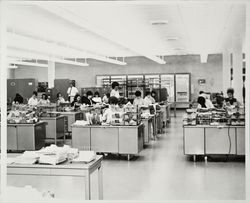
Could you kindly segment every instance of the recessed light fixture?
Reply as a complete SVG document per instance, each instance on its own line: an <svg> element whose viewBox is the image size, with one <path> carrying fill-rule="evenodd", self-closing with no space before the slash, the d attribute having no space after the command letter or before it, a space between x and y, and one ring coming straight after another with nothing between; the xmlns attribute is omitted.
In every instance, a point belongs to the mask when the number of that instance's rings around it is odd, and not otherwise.
<svg viewBox="0 0 250 203"><path fill-rule="evenodd" d="M168 21L166 20L153 20L149 22L153 25L167 25L168 23Z"/></svg>
<svg viewBox="0 0 250 203"><path fill-rule="evenodd" d="M165 38L167 39L165 40L170 41L174 41L179 39L179 37L171 36Z"/></svg>

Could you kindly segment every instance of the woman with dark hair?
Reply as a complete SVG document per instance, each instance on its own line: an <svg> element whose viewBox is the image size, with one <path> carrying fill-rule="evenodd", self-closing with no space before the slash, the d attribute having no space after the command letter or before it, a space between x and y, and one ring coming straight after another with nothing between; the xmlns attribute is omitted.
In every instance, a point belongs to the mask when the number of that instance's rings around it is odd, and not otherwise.
<svg viewBox="0 0 250 203"><path fill-rule="evenodd" d="M74 98L74 100L71 104L71 106L72 106L76 109L80 107L82 104L81 96L78 94L76 94Z"/></svg>
<svg viewBox="0 0 250 203"><path fill-rule="evenodd" d="M105 93L102 99L103 103L109 104L107 103L109 103L110 93L107 93L106 95Z"/></svg>
<svg viewBox="0 0 250 203"><path fill-rule="evenodd" d="M148 90L145 94L144 103L144 105L148 106L154 104L155 102L154 98L151 96L151 92L149 91Z"/></svg>
<svg viewBox="0 0 250 203"><path fill-rule="evenodd" d="M119 83L115 81L115 82L112 83L112 89L110 93L111 98L113 96L119 99L120 95L119 94Z"/></svg>
<svg viewBox="0 0 250 203"><path fill-rule="evenodd" d="M202 96L199 96L197 100L198 104L198 107L196 108L207 108L206 104L204 103L206 103L206 99Z"/></svg>
<svg viewBox="0 0 250 203"><path fill-rule="evenodd" d="M156 100L156 92L155 91L151 91L151 96L153 100L152 101L154 104Z"/></svg>
<svg viewBox="0 0 250 203"><path fill-rule="evenodd" d="M98 91L97 90L94 94L94 95L93 99L92 99L94 103L102 103L102 100Z"/></svg>
<svg viewBox="0 0 250 203"><path fill-rule="evenodd" d="M119 101L118 98L117 98L113 96L114 97L110 97L109 100L109 108L105 110L104 114L103 115L103 121L109 124L110 124L113 118L112 117L116 111L116 107L117 107Z"/></svg>
<svg viewBox="0 0 250 203"><path fill-rule="evenodd" d="M237 104L238 103L236 98L234 98L234 89L232 88L228 88L227 91L228 98L225 99L226 105L231 106L229 105L233 105L236 106Z"/></svg>
<svg viewBox="0 0 250 203"><path fill-rule="evenodd" d="M64 103L65 101L65 100L62 95L61 92L58 92L57 95L57 104Z"/></svg>
<svg viewBox="0 0 250 203"><path fill-rule="evenodd" d="M92 98L93 96L93 92L91 91L87 91L86 96L87 97L83 96L82 99L82 103L87 105L92 106L93 104Z"/></svg>
<svg viewBox="0 0 250 203"><path fill-rule="evenodd" d="M18 93L17 93L13 101L13 104L23 104L23 97Z"/></svg>
<svg viewBox="0 0 250 203"><path fill-rule="evenodd" d="M42 98L39 100L38 104L41 105L46 105L50 103L50 100L49 100L47 95L46 94L42 94Z"/></svg>
<svg viewBox="0 0 250 203"><path fill-rule="evenodd" d="M32 97L28 100L28 105L35 106L38 104L37 93L36 91L33 91Z"/></svg>
<svg viewBox="0 0 250 203"><path fill-rule="evenodd" d="M135 107L139 107L140 108L143 104L144 106L144 101L142 97L141 96L141 91L137 90L135 93L135 98L133 102L133 104Z"/></svg>

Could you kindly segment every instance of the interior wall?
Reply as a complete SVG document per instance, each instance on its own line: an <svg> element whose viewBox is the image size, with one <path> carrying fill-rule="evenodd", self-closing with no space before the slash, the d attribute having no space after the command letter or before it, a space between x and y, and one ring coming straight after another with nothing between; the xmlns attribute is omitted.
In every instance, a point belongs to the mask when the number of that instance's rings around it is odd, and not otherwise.
<svg viewBox="0 0 250 203"><path fill-rule="evenodd" d="M222 91L222 54L212 54L214 55L209 55L207 63L201 64L199 55L166 56L165 58L166 64L162 65L148 59L144 57L129 57L125 59L128 65L123 66L112 64L94 60L86 60L91 65L87 67L82 67L71 65L56 63L56 78L61 79L67 78L76 80L76 86L80 88L83 87L92 87L96 85L95 82L96 75L115 74L129 74L172 73L191 73L191 81L193 93L192 96L195 97L197 96L199 91L202 90L210 92L215 92ZM48 73L46 68L30 67L25 67L23 66L19 68L14 70L14 78L35 78L39 81L48 81ZM198 79L205 79L206 81L205 85L201 86L198 83Z"/></svg>

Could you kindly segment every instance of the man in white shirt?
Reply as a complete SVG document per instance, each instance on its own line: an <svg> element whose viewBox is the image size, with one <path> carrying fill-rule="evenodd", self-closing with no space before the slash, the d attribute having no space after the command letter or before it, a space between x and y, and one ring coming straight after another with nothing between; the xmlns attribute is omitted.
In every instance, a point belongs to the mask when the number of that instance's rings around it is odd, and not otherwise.
<svg viewBox="0 0 250 203"><path fill-rule="evenodd" d="M33 91L33 95L32 96L28 101L28 105L36 106L38 104L37 93L36 91Z"/></svg>
<svg viewBox="0 0 250 203"><path fill-rule="evenodd" d="M112 85L112 91L110 93L110 97L114 96L115 97L119 99L120 95L119 94L118 88L119 90L119 83L117 82L113 82Z"/></svg>
<svg viewBox="0 0 250 203"><path fill-rule="evenodd" d="M74 83L70 83L70 87L68 88L67 92L70 102L73 102L74 100L75 95L78 94L78 89L72 84Z"/></svg>

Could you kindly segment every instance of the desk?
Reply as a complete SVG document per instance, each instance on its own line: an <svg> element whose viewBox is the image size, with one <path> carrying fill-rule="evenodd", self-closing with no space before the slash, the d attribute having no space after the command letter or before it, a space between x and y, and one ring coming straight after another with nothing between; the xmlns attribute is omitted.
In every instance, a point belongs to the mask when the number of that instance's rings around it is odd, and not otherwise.
<svg viewBox="0 0 250 203"><path fill-rule="evenodd" d="M71 125L77 121L75 120L83 120L83 113L81 112L51 112L54 113L59 113L67 118L67 125L68 129L67 127L68 132L72 132L72 130Z"/></svg>
<svg viewBox="0 0 250 203"><path fill-rule="evenodd" d="M16 150L20 151L25 150L38 150L45 146L46 128L47 123L43 121L41 121L34 124L27 124L29 123L23 124L7 124L7 150L11 150L16 151ZM0 135L1 137L1 133L0 131ZM0 128L1 130L1 125Z"/></svg>
<svg viewBox="0 0 250 203"><path fill-rule="evenodd" d="M149 143L151 139L152 129L152 127L153 117L148 117L150 118L144 118L142 119L142 123L143 123L145 127L144 128L144 144L147 143Z"/></svg>
<svg viewBox="0 0 250 203"><path fill-rule="evenodd" d="M81 150L92 150L98 152L107 153L126 154L129 160L131 155L135 155L139 153L143 148L144 132L144 125L142 124L134 126L110 126L94 125L80 126L73 124L72 127L72 147Z"/></svg>
<svg viewBox="0 0 250 203"><path fill-rule="evenodd" d="M98 170L98 179L99 199L102 200L103 198L103 181L102 162L103 158L101 155L97 155L95 160L87 164L79 163L73 163L65 162L61 164L55 165L47 165L37 164L31 165L9 164L7 167L7 175L28 175L51 176L66 176L81 177L85 177L85 199L90 201L91 197L91 186L90 175L96 170ZM8 154L9 159L10 158L14 158L21 154Z"/></svg>
<svg viewBox="0 0 250 203"><path fill-rule="evenodd" d="M220 126L199 125L194 126L183 126L183 149L185 155L193 155L194 161L196 155L203 155L222 154L245 155L245 126Z"/></svg>
<svg viewBox="0 0 250 203"><path fill-rule="evenodd" d="M46 127L46 139L54 139L54 143L57 144L57 139L59 138L63 138L65 144L65 116L59 115L61 116L53 117L40 117L40 120L47 122L49 124Z"/></svg>

